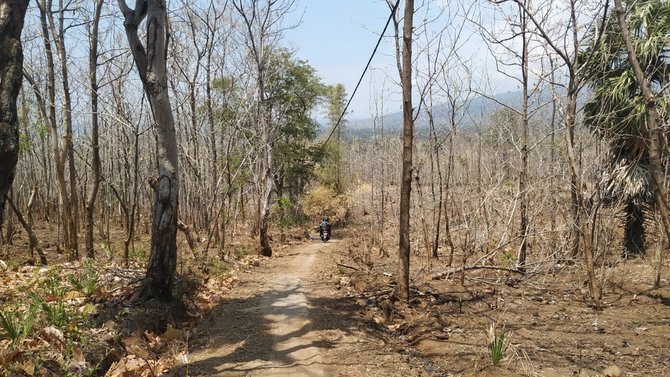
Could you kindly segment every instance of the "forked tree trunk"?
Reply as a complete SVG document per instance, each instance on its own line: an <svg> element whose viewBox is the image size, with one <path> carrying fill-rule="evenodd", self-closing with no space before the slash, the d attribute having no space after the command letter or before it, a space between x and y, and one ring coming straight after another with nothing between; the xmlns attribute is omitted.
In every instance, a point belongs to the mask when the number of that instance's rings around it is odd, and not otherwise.
<svg viewBox="0 0 670 377"><path fill-rule="evenodd" d="M23 76L23 54L21 42L21 37L28 0L0 0L0 131L0 228L4 220L5 198L13 183L19 151L19 143L18 122L16 101L20 90Z"/></svg>
<svg viewBox="0 0 670 377"><path fill-rule="evenodd" d="M51 145L56 173L55 177L59 196L59 214L62 225L62 231L63 243L67 249L72 245L72 233L70 225L71 204L66 181L65 170L66 154L62 153L67 149L61 148L59 141L59 133L57 121L56 96L56 76L55 67L48 17L51 13L51 3L44 0L39 0L37 4L39 8L41 33L46 58L47 82L46 84L47 88L46 98L42 97L39 88L34 79L26 77L31 83L35 92L44 120L48 123L50 131Z"/></svg>
<svg viewBox="0 0 670 377"><path fill-rule="evenodd" d="M72 103L69 82L69 76L68 61L65 44L65 12L63 0L59 0L58 12L51 11L52 0L48 0L44 8L56 50L59 63L62 82L63 114L62 122L64 127L62 135L63 140L60 146L60 160L63 177L63 184L65 184L65 163L68 167L69 189L69 198L65 201L68 205L64 205L64 223L68 232L66 245L71 259L78 259L78 231L79 225L78 221L79 211L76 183L76 170L74 160L73 129L72 120ZM57 26L54 17L54 13L58 13L58 22Z"/></svg>
<svg viewBox="0 0 670 377"><path fill-rule="evenodd" d="M124 24L128 41L141 79L150 104L154 119L157 145L158 178L156 184L152 229L151 252L141 296L146 299L154 298L164 301L172 300L172 285L176 268L177 249L176 242L179 184L177 149L174 121L168 93L166 68L167 30L167 9L165 0L136 1L135 9L130 9L124 0L118 0L119 6L124 17ZM147 45L143 45L139 38L138 28L146 17Z"/></svg>

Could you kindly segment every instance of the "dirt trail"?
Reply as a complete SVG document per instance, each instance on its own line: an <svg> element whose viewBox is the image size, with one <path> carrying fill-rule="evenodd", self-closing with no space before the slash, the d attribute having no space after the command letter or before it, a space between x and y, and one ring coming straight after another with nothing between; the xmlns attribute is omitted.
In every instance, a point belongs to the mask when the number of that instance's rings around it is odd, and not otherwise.
<svg viewBox="0 0 670 377"><path fill-rule="evenodd" d="M201 348L190 354L187 375L252 376L326 376L331 374L323 364L320 352L320 337L312 329L311 308L305 295L305 285L311 284L310 273L318 253L322 253L338 241L333 241L327 244L311 242L295 249L288 255L271 260L257 271L244 275L241 285L233 291L232 297L214 311L205 326L201 326L201 332L195 342Z"/></svg>

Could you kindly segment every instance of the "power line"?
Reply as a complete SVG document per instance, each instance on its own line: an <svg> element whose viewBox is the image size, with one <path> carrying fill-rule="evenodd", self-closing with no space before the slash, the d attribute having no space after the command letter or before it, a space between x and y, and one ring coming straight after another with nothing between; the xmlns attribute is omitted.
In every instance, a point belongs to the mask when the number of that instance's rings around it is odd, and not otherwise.
<svg viewBox="0 0 670 377"><path fill-rule="evenodd" d="M323 143L320 149L322 150L328 142L336 130L339 126L362 81L373 59L393 17L400 2L400 0L397 0L391 11L384 28L365 67L342 113L339 117L335 125L327 138Z"/></svg>

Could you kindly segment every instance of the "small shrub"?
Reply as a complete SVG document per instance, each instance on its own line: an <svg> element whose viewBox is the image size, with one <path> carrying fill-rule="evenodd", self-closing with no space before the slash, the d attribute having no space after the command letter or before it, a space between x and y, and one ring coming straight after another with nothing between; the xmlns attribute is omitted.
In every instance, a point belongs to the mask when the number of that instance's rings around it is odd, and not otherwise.
<svg viewBox="0 0 670 377"><path fill-rule="evenodd" d="M504 329L499 333L496 330L496 325L497 324L493 323L488 327L486 335L487 335L488 347L490 355L493 365L498 365L503 358L506 350L508 341L506 337Z"/></svg>
<svg viewBox="0 0 670 377"><path fill-rule="evenodd" d="M41 287L46 291L47 295L54 300L58 300L62 299L65 295L67 291L67 287L63 284L62 279L62 271L58 268L54 268L48 272L45 280L41 283Z"/></svg>
<svg viewBox="0 0 670 377"><path fill-rule="evenodd" d="M108 260L112 260L114 256L114 251L110 243L104 241L102 242L101 242L99 246L104 252Z"/></svg>
<svg viewBox="0 0 670 377"><path fill-rule="evenodd" d="M16 345L21 340L27 337L31 334L36 316L36 308L32 306L20 317L16 312L0 310L0 327L4 332L11 342L12 347Z"/></svg>
<svg viewBox="0 0 670 377"><path fill-rule="evenodd" d="M235 256L239 259L245 256L249 255L249 248L245 245L241 245L237 247L236 247L234 251Z"/></svg>
<svg viewBox="0 0 670 377"><path fill-rule="evenodd" d="M137 246L139 247L131 248L131 249L129 253L129 259L132 260L142 262L146 262L148 258L149 254L149 250L146 247L142 246Z"/></svg>
<svg viewBox="0 0 670 377"><path fill-rule="evenodd" d="M73 287L73 288L89 297L95 292L97 288L98 278L95 263L91 260L87 260L85 263L84 268L77 273L73 275L71 275L68 279Z"/></svg>
<svg viewBox="0 0 670 377"><path fill-rule="evenodd" d="M63 302L62 296L51 303L46 302L43 298L36 293L32 293L31 297L33 305L40 308L46 322L49 324L61 329L66 329L68 324L70 323L71 318L64 301Z"/></svg>

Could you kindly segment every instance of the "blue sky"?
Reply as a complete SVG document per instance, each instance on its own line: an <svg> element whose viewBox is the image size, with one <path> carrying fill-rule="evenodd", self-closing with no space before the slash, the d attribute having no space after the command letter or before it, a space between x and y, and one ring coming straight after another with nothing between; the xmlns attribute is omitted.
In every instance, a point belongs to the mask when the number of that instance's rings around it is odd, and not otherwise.
<svg viewBox="0 0 670 377"><path fill-rule="evenodd" d="M318 72L326 84L343 83L347 90L347 95L351 94L360 76L389 15L389 9L385 0L298 0L295 12L288 17L289 22L302 16L302 23L296 29L287 31L285 41L289 47L296 49L298 58L308 61ZM397 76L393 54L392 40L388 37L382 44L378 53L372 63L373 72L369 71L350 107L348 119L365 118L372 116L371 107L370 80L373 75L376 81L383 80L380 70L388 70L395 80ZM387 107L386 112L398 110L393 106ZM397 90L391 82L386 87L393 90ZM387 35L392 33L390 26Z"/></svg>
<svg viewBox="0 0 670 377"><path fill-rule="evenodd" d="M350 96L387 20L390 12L386 0L297 0L295 11L286 17L286 25L294 24L302 15L302 21L299 26L286 32L284 43L297 51L297 57L306 61L317 70L325 84L343 83ZM484 91L495 94L518 90L518 82L497 70L492 53L483 42L477 26L471 22L463 21L466 13L469 20L478 19L483 20L483 27L504 30L509 29L503 19L504 15L494 8L468 1L432 0L415 4L417 8L414 18L415 34L414 57L419 65L426 62L425 48L428 38L442 35L440 59L451 61L446 69L451 77L441 77L442 82L454 80L465 86L466 77L470 77L473 85ZM347 119L371 118L378 112L386 114L401 111L401 96L395 57L392 26L391 25L349 109ZM515 66L498 66L517 78L520 73ZM447 58L445 54L456 50L463 64L456 67L453 55ZM436 39L431 39L431 54L435 54L438 44ZM415 67L415 71L425 76L426 67ZM504 52L494 52L500 57L504 58ZM440 94L436 94L436 102L441 101ZM455 50L449 47L455 45L459 47ZM383 102L383 108L377 109Z"/></svg>

